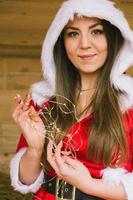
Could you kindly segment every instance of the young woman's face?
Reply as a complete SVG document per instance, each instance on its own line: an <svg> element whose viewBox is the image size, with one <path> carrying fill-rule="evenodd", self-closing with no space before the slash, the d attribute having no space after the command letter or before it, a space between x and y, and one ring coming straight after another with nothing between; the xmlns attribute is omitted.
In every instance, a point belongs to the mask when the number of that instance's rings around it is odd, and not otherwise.
<svg viewBox="0 0 133 200"><path fill-rule="evenodd" d="M101 22L98 18L94 18L82 17L81 18L75 17L73 21L69 21L69 22L65 28L64 35L64 43L67 55L70 60L77 69L82 73L91 73L95 72L101 68L104 64L106 60L107 56L107 42L105 34Z"/></svg>

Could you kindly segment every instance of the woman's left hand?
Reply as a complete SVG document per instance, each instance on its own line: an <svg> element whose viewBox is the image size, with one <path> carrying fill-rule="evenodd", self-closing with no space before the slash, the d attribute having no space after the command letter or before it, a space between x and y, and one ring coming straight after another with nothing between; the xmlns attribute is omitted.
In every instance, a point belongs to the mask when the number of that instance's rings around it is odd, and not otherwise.
<svg viewBox="0 0 133 200"><path fill-rule="evenodd" d="M47 151L47 159L50 164L55 171L58 177L64 180L68 183L76 187L82 191L85 192L87 187L87 185L91 184L91 183L93 180L88 170L83 164L83 163L75 159L70 158L70 156L66 156L62 155L61 150L63 144L60 142L57 146L55 150L55 152L54 154L52 150L53 146L52 142L51 140L48 144Z"/></svg>

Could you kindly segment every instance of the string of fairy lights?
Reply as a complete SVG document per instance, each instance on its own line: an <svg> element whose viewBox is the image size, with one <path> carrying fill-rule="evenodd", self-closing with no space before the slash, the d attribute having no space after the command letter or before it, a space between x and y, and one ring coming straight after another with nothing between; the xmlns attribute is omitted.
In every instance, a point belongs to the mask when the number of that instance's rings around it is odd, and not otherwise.
<svg viewBox="0 0 133 200"><path fill-rule="evenodd" d="M71 153L69 155L74 159L76 159L76 152L81 148L82 144L82 139L79 133L78 138L78 145L74 138L78 133L80 129L80 122L77 117L76 111L76 107L70 100L65 97L60 95L56 95L56 97L58 96L61 101L60 103L58 100L58 102L51 100L50 99L48 103L53 106L44 105L44 107L43 108L39 110L38 115L39 113L40 117L44 119L45 123L45 127L46 131L45 132L45 136L48 140L52 140L53 146L53 153L55 149L57 144L57 137L64 138L64 135L66 135L66 139L63 140L64 151L69 152ZM56 117L53 117L53 116L52 112L56 105L58 107L64 115L70 115L74 118L73 119L72 125L70 129L67 133L67 134L62 131L57 125L58 117L58 113ZM59 191L60 189L65 182L66 181L62 180L59 185L58 188ZM35 199L42 200L34 194L32 195L35 197L37 198ZM69 103L71 109L71 111L67 105ZM45 178L44 181L42 184L46 185ZM52 179L48 181L50 181L55 178L57 177L55 176L56 177L52 177ZM76 128L73 126L76 122ZM67 102L66 103L62 103L62 98L63 100L63 102Z"/></svg>

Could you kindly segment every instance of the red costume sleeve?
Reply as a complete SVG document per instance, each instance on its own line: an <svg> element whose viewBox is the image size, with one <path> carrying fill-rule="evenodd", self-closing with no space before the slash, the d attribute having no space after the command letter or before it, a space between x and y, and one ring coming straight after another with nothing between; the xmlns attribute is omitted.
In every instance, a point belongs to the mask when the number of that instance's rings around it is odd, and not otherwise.
<svg viewBox="0 0 133 200"><path fill-rule="evenodd" d="M129 135L128 134L129 138L129 143L130 151L132 155L131 154L132 164L133 167L133 108L131 109L127 112L125 114L125 125L126 131Z"/></svg>
<svg viewBox="0 0 133 200"><path fill-rule="evenodd" d="M131 139L131 143L132 157L132 166L133 164L133 108L130 112L130 127L131 131L130 135Z"/></svg>
<svg viewBox="0 0 133 200"><path fill-rule="evenodd" d="M22 148L27 146L27 143L23 135L24 134L21 134L18 145L16 151L17 152Z"/></svg>

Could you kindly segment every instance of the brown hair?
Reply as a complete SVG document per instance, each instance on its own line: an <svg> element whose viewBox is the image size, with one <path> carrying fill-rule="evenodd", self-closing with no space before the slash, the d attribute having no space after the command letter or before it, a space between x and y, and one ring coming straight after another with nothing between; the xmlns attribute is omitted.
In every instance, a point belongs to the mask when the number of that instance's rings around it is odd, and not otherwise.
<svg viewBox="0 0 133 200"><path fill-rule="evenodd" d="M116 156L116 160L119 154L121 155L120 163L127 158L127 147L125 135L123 126L121 113L119 105L119 97L122 92L117 90L111 85L110 76L111 70L115 59L117 55L123 44L124 40L118 28L117 28L109 22L105 20L101 20L103 25L107 40L108 46L108 54L106 62L102 68L102 71L98 80L98 86L94 95L91 103L88 107L88 109L91 105L92 111L94 111L93 123L91 131L88 135L89 139L88 150L88 158L91 159L93 158L96 161L100 161L102 158L104 165L110 165L112 158L112 156ZM77 81L80 83L80 77L78 72L71 62L68 58L65 49L64 45L63 30L57 41L54 48L54 57L56 68L56 95L52 100L56 102L56 109L53 109L54 116L60 120L56 121L57 126L64 130L64 137L65 135L65 131L69 129L73 122L74 117L75 119L74 113L68 113L66 116L58 104L66 105L67 108L72 109L72 104L68 101L61 97L61 95L65 97L75 104L76 99L75 98ZM60 140L60 136L57 135L58 140Z"/></svg>
<svg viewBox="0 0 133 200"><path fill-rule="evenodd" d="M92 104L94 112L94 117L93 121L94 123L91 132L89 140L89 151L88 155L93 156L95 160L99 161L100 158L102 158L105 165L110 165L112 158L120 163L124 162L127 158L128 151L127 150L127 146L125 134L123 125L123 121L120 109L119 100L120 95L122 92L117 90L111 85L110 76L111 70L115 59L117 55L123 44L124 40L119 30L115 26L111 24L107 21L104 20L102 21L106 36L108 43L108 56L105 65L102 69L102 73L100 75L97 90L94 97L95 99ZM118 159L119 154L120 156L119 161ZM112 165L114 164L116 163L112 163Z"/></svg>

